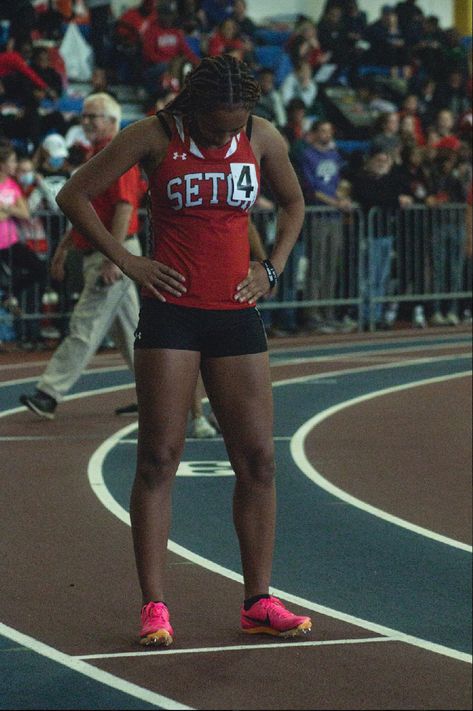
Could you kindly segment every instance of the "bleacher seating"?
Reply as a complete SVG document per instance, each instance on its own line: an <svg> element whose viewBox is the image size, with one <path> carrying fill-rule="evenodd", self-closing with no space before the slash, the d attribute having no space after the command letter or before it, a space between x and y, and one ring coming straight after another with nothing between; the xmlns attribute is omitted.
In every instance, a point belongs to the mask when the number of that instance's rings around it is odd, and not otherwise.
<svg viewBox="0 0 473 711"><path fill-rule="evenodd" d="M274 73L275 84L278 88L286 77L292 70L293 66L289 56L282 47L275 45L264 45L255 47L254 52L256 60L261 67L273 69Z"/></svg>

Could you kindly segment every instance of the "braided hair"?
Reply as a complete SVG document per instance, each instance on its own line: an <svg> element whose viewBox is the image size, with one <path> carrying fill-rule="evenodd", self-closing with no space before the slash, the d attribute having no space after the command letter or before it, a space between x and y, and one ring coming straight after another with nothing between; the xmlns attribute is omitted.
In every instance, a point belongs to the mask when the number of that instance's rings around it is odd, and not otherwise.
<svg viewBox="0 0 473 711"><path fill-rule="evenodd" d="M245 63L228 54L224 54L216 57L206 57L186 76L184 88L175 99L165 107L168 112L179 112L188 115L196 111L211 111L219 107L232 107L241 106L250 111L258 101L260 94L260 86Z"/></svg>

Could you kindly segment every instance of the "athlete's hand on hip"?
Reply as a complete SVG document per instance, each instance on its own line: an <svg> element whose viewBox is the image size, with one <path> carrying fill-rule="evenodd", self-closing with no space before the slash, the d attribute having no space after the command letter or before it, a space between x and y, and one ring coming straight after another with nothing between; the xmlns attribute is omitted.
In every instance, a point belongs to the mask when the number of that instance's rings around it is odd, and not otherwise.
<svg viewBox="0 0 473 711"><path fill-rule="evenodd" d="M250 262L250 265L247 277L238 285L233 299L242 303L247 302L251 304L256 303L257 300L269 293L270 287L267 274L263 265L258 262Z"/></svg>
<svg viewBox="0 0 473 711"><path fill-rule="evenodd" d="M105 259L102 265L101 272L101 277L104 285L109 286L122 278L123 278L123 274L119 268L119 267L109 260Z"/></svg>
<svg viewBox="0 0 473 711"><path fill-rule="evenodd" d="M180 296L188 290L184 285L185 277L173 269L164 264L145 257L136 256L129 254L123 270L127 276L148 290L161 301L165 302L167 300L161 291L168 292L176 296Z"/></svg>

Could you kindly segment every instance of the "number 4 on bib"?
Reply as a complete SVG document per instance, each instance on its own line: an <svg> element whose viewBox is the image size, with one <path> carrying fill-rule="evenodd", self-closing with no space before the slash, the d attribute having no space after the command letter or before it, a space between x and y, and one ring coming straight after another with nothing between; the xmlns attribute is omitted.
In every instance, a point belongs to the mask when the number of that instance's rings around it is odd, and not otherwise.
<svg viewBox="0 0 473 711"><path fill-rule="evenodd" d="M233 192L232 196L233 200L240 200L253 204L257 196L258 182L255 167L255 165L250 163L231 163L230 165L233 181Z"/></svg>

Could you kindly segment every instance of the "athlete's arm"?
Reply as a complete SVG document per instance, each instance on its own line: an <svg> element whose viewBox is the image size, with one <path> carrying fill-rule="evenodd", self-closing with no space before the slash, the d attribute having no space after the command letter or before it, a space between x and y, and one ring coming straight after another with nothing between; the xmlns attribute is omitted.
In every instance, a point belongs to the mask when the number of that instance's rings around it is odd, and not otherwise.
<svg viewBox="0 0 473 711"><path fill-rule="evenodd" d="M295 172L289 158L287 145L280 133L272 124L264 119L255 117L253 130L255 142L259 149L261 170L269 184L278 206L278 223L275 241L270 258L278 274L283 271L290 253L297 239L303 224L305 207L302 191Z"/></svg>
<svg viewBox="0 0 473 711"><path fill-rule="evenodd" d="M158 290L159 288L179 296L185 289L182 284L184 277L168 267L145 257L138 257L130 254L126 249L105 227L97 215L91 203L92 199L106 190L105 189L140 160L149 174L156 168L164 156L168 143L168 138L156 117L150 117L139 121L123 129L104 149L78 169L59 192L56 199L59 206L77 230L91 242L129 277L147 288L160 300L166 300Z"/></svg>
<svg viewBox="0 0 473 711"><path fill-rule="evenodd" d="M276 238L270 258L278 276L283 271L290 253L298 237L303 223L305 206L299 182L289 159L287 145L281 135L271 123L259 117L253 117L253 131L251 143L256 157L260 160L261 169L272 190L279 208ZM235 300L252 303L269 291L269 284L264 266L252 261L248 275L238 286Z"/></svg>
<svg viewBox="0 0 473 711"><path fill-rule="evenodd" d="M122 245L127 236L130 222L133 212L133 208L130 203L123 201L119 201L115 206L111 227L111 232L115 239ZM116 264L105 258L101 268L101 274L104 284L112 284L123 276L122 272Z"/></svg>
<svg viewBox="0 0 473 711"><path fill-rule="evenodd" d="M266 252L261 235L254 224L250 216L248 224L248 233L250 248L250 253L252 258L256 260L263 260L267 258Z"/></svg>

